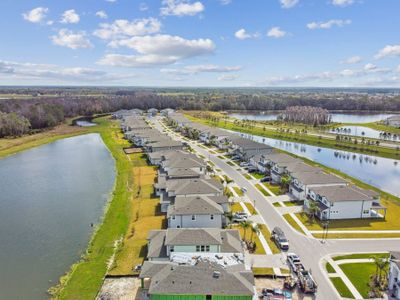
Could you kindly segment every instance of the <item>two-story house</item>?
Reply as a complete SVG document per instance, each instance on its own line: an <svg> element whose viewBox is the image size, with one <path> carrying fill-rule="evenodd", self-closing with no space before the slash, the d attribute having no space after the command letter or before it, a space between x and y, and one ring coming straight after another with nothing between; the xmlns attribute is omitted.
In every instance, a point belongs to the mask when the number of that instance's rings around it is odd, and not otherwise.
<svg viewBox="0 0 400 300"><path fill-rule="evenodd" d="M312 187L305 202L305 207L309 208L310 204L314 202L319 208L316 214L317 217L322 220L345 219L360 219L380 217L376 209L384 210L384 208L380 206L379 199L379 194L373 191L359 188L353 185L340 185L338 186L328 186Z"/></svg>
<svg viewBox="0 0 400 300"><path fill-rule="evenodd" d="M222 228L224 221L224 210L222 206L212 199L213 197L201 195L202 196L188 197L176 197L173 205L169 205L167 213L168 225L169 228Z"/></svg>

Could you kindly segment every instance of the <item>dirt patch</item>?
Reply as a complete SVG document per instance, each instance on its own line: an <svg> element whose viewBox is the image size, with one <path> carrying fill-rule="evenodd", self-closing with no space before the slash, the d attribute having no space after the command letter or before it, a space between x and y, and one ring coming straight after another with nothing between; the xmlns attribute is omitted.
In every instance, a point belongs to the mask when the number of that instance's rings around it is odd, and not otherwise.
<svg viewBox="0 0 400 300"><path fill-rule="evenodd" d="M140 281L138 278L130 277L125 277L121 278L106 278L100 291L96 299L97 300L143 300L141 293L140 288Z"/></svg>

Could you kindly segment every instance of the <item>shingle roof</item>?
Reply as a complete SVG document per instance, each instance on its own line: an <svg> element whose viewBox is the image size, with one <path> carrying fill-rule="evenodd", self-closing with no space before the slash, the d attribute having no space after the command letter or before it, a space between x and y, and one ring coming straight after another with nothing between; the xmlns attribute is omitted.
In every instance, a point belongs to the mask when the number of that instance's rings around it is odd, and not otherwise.
<svg viewBox="0 0 400 300"><path fill-rule="evenodd" d="M148 252L147 257L150 258L167 257L166 252L166 248L164 243L166 234L166 230L150 230L148 234Z"/></svg>
<svg viewBox="0 0 400 300"><path fill-rule="evenodd" d="M352 201L370 201L374 199L374 196L378 195L377 193L367 190L359 188L353 185L347 186L328 186L311 188L315 193L325 197L331 202Z"/></svg>
<svg viewBox="0 0 400 300"><path fill-rule="evenodd" d="M167 191L174 191L175 195L188 195L199 194L222 193L223 189L223 185L219 182L213 179L205 179L199 178L201 179L189 179L171 180L167 180Z"/></svg>
<svg viewBox="0 0 400 300"><path fill-rule="evenodd" d="M163 167L168 168L188 168L205 167L206 165L207 164L203 160L198 157L194 155L176 155L171 158L163 162Z"/></svg>
<svg viewBox="0 0 400 300"><path fill-rule="evenodd" d="M271 161L272 162L277 164L292 163L292 162L299 163L301 162L301 160L287 154L283 153L277 153L275 152L268 155L266 155L266 159Z"/></svg>
<svg viewBox="0 0 400 300"><path fill-rule="evenodd" d="M220 295L243 296L254 296L254 278L251 271L235 271L226 269L217 264L206 261L200 261L195 265L173 265L169 263L165 263L165 267L155 266L147 266L150 262L145 264L144 269L140 275L141 278L145 278L145 274L152 273L149 289L149 294L176 295Z"/></svg>
<svg viewBox="0 0 400 300"><path fill-rule="evenodd" d="M223 210L221 206L206 196L198 196L196 197L176 197L174 204L169 206L168 211L168 216L173 215L189 215L196 214L194 215L209 214L223 214Z"/></svg>
<svg viewBox="0 0 400 300"><path fill-rule="evenodd" d="M286 170L291 173L304 172L322 172L322 169L306 164L302 162L292 162L286 164Z"/></svg>
<svg viewBox="0 0 400 300"><path fill-rule="evenodd" d="M198 245L199 243L203 245L222 245L221 233L221 229L213 228L208 228L204 229L200 228L187 228L183 229L179 228L171 228L167 230L165 241L165 245Z"/></svg>
<svg viewBox="0 0 400 300"><path fill-rule="evenodd" d="M345 180L335 175L330 174L318 171L319 172L296 172L291 174L291 177L296 179L302 183L307 185L318 184L343 184L347 183Z"/></svg>

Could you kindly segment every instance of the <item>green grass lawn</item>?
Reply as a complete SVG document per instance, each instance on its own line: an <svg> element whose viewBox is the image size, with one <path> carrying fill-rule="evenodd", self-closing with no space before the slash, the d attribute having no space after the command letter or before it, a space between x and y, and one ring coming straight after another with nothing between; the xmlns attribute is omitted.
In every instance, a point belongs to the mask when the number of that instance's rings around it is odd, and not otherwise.
<svg viewBox="0 0 400 300"><path fill-rule="evenodd" d="M240 225L234 225L233 224L232 229L238 229L240 233L241 238L243 239L250 240L252 236L253 240L254 243L255 241L256 249L254 254L266 254L264 247L263 247L257 234L251 234L251 230L250 228L245 232L243 228L240 227Z"/></svg>
<svg viewBox="0 0 400 300"><path fill-rule="evenodd" d="M330 263L328 261L325 266L327 273L336 273L334 269Z"/></svg>
<svg viewBox="0 0 400 300"><path fill-rule="evenodd" d="M385 199L381 199L381 204L388 208L387 211L386 219L360 219L338 220L331 220L329 224L329 229L332 230L393 230L400 230L400 205L392 201ZM295 214L309 230L323 230L321 223L317 219L314 223L310 224L307 214L302 213Z"/></svg>
<svg viewBox="0 0 400 300"><path fill-rule="evenodd" d="M238 202L233 202L230 207L231 208L231 212L234 213L239 212L243 212L243 209L240 203Z"/></svg>
<svg viewBox="0 0 400 300"><path fill-rule="evenodd" d="M270 191L276 195L280 195L284 194L280 186L278 185L273 185L267 182L263 182L265 183L262 183L265 187L269 189Z"/></svg>
<svg viewBox="0 0 400 300"><path fill-rule="evenodd" d="M304 234L304 231L302 229L297 223L290 215L291 214L284 214L283 216L288 223L296 230L303 234Z"/></svg>
<svg viewBox="0 0 400 300"><path fill-rule="evenodd" d="M118 123L105 117L93 120L99 125L91 128L100 133L103 140L112 154L116 162L117 175L115 186L112 197L102 223L94 234L90 242L86 253L81 260L72 266L70 271L60 279L60 285L51 289L52 295L54 299L94 299L97 293L100 288L107 270L107 263L109 259L113 254L115 250L115 242L127 233L130 217L130 200L134 192L126 187L132 186L134 178L132 170L132 164L123 151L123 147L128 145L126 141L122 140Z"/></svg>
<svg viewBox="0 0 400 300"><path fill-rule="evenodd" d="M271 196L266 190L262 188L262 186L258 183L256 184L255 185L255 186L263 195L269 197L267 196Z"/></svg>
<svg viewBox="0 0 400 300"><path fill-rule="evenodd" d="M257 179L261 179L265 177L265 174L260 173L256 172L255 173L251 173L253 177Z"/></svg>
<svg viewBox="0 0 400 300"><path fill-rule="evenodd" d="M244 203L248 210L249 210L250 214L255 215L257 215L258 214L254 207L251 203L246 202Z"/></svg>
<svg viewBox="0 0 400 300"><path fill-rule="evenodd" d="M244 177L248 180L250 180L254 179L252 176L247 173L245 175L244 173Z"/></svg>
<svg viewBox="0 0 400 300"><path fill-rule="evenodd" d="M243 191L238 187L234 186L233 188L237 195L241 197L244 195Z"/></svg>
<svg viewBox="0 0 400 300"><path fill-rule="evenodd" d="M387 258L389 258L390 254L388 253L354 253L356 254L342 255L332 257L333 261L337 261L345 259L368 259L372 257Z"/></svg>
<svg viewBox="0 0 400 300"><path fill-rule="evenodd" d="M281 252L280 250L272 239L271 237L271 233L270 232L265 224L258 224L260 225L260 229L261 233L264 237L267 242L269 247L271 250L273 254L277 254Z"/></svg>
<svg viewBox="0 0 400 300"><path fill-rule="evenodd" d="M264 268L260 267L253 267L252 270L253 274L257 276L271 276L275 275L273 268L269 268L265 267Z"/></svg>
<svg viewBox="0 0 400 300"><path fill-rule="evenodd" d="M358 291L364 298L368 298L368 293L370 289L368 285L370 281L370 276L376 273L376 267L374 263L351 263L347 264L343 264L339 265L339 266L343 271Z"/></svg>
<svg viewBox="0 0 400 300"><path fill-rule="evenodd" d="M341 297L346 298L354 299L354 296L340 277L330 277L330 279Z"/></svg>
<svg viewBox="0 0 400 300"><path fill-rule="evenodd" d="M227 161L227 165L228 164L231 166L236 166L236 164L231 161Z"/></svg>
<svg viewBox="0 0 400 300"><path fill-rule="evenodd" d="M282 207L282 204L279 202L274 202L273 205L275 207Z"/></svg>

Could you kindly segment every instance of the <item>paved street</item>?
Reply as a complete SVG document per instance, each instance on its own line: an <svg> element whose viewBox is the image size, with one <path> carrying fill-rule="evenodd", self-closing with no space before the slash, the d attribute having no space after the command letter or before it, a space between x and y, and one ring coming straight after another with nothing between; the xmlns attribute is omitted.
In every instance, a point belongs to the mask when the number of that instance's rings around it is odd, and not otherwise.
<svg viewBox="0 0 400 300"><path fill-rule="evenodd" d="M294 229L285 221L277 210L253 184L249 181L238 171L223 160L217 157L219 154L212 154L208 150L198 146L197 143L190 143L192 148L209 159L214 164L216 168L220 169L236 182L238 186L246 188L249 199L254 203L256 208L265 222L271 228L278 226L282 228L286 234L290 244L290 252L294 252L298 254L306 268L310 268L314 277L318 284L318 292L315 298L322 299L340 299L340 298L326 274L322 269L322 260L325 256L338 253L359 252L375 252L400 250L400 239L381 239L378 241L375 239L357 239L329 240L322 244L320 240L311 237L307 237L301 234ZM156 122L156 127L162 131L160 123ZM181 138L173 136L174 140Z"/></svg>

